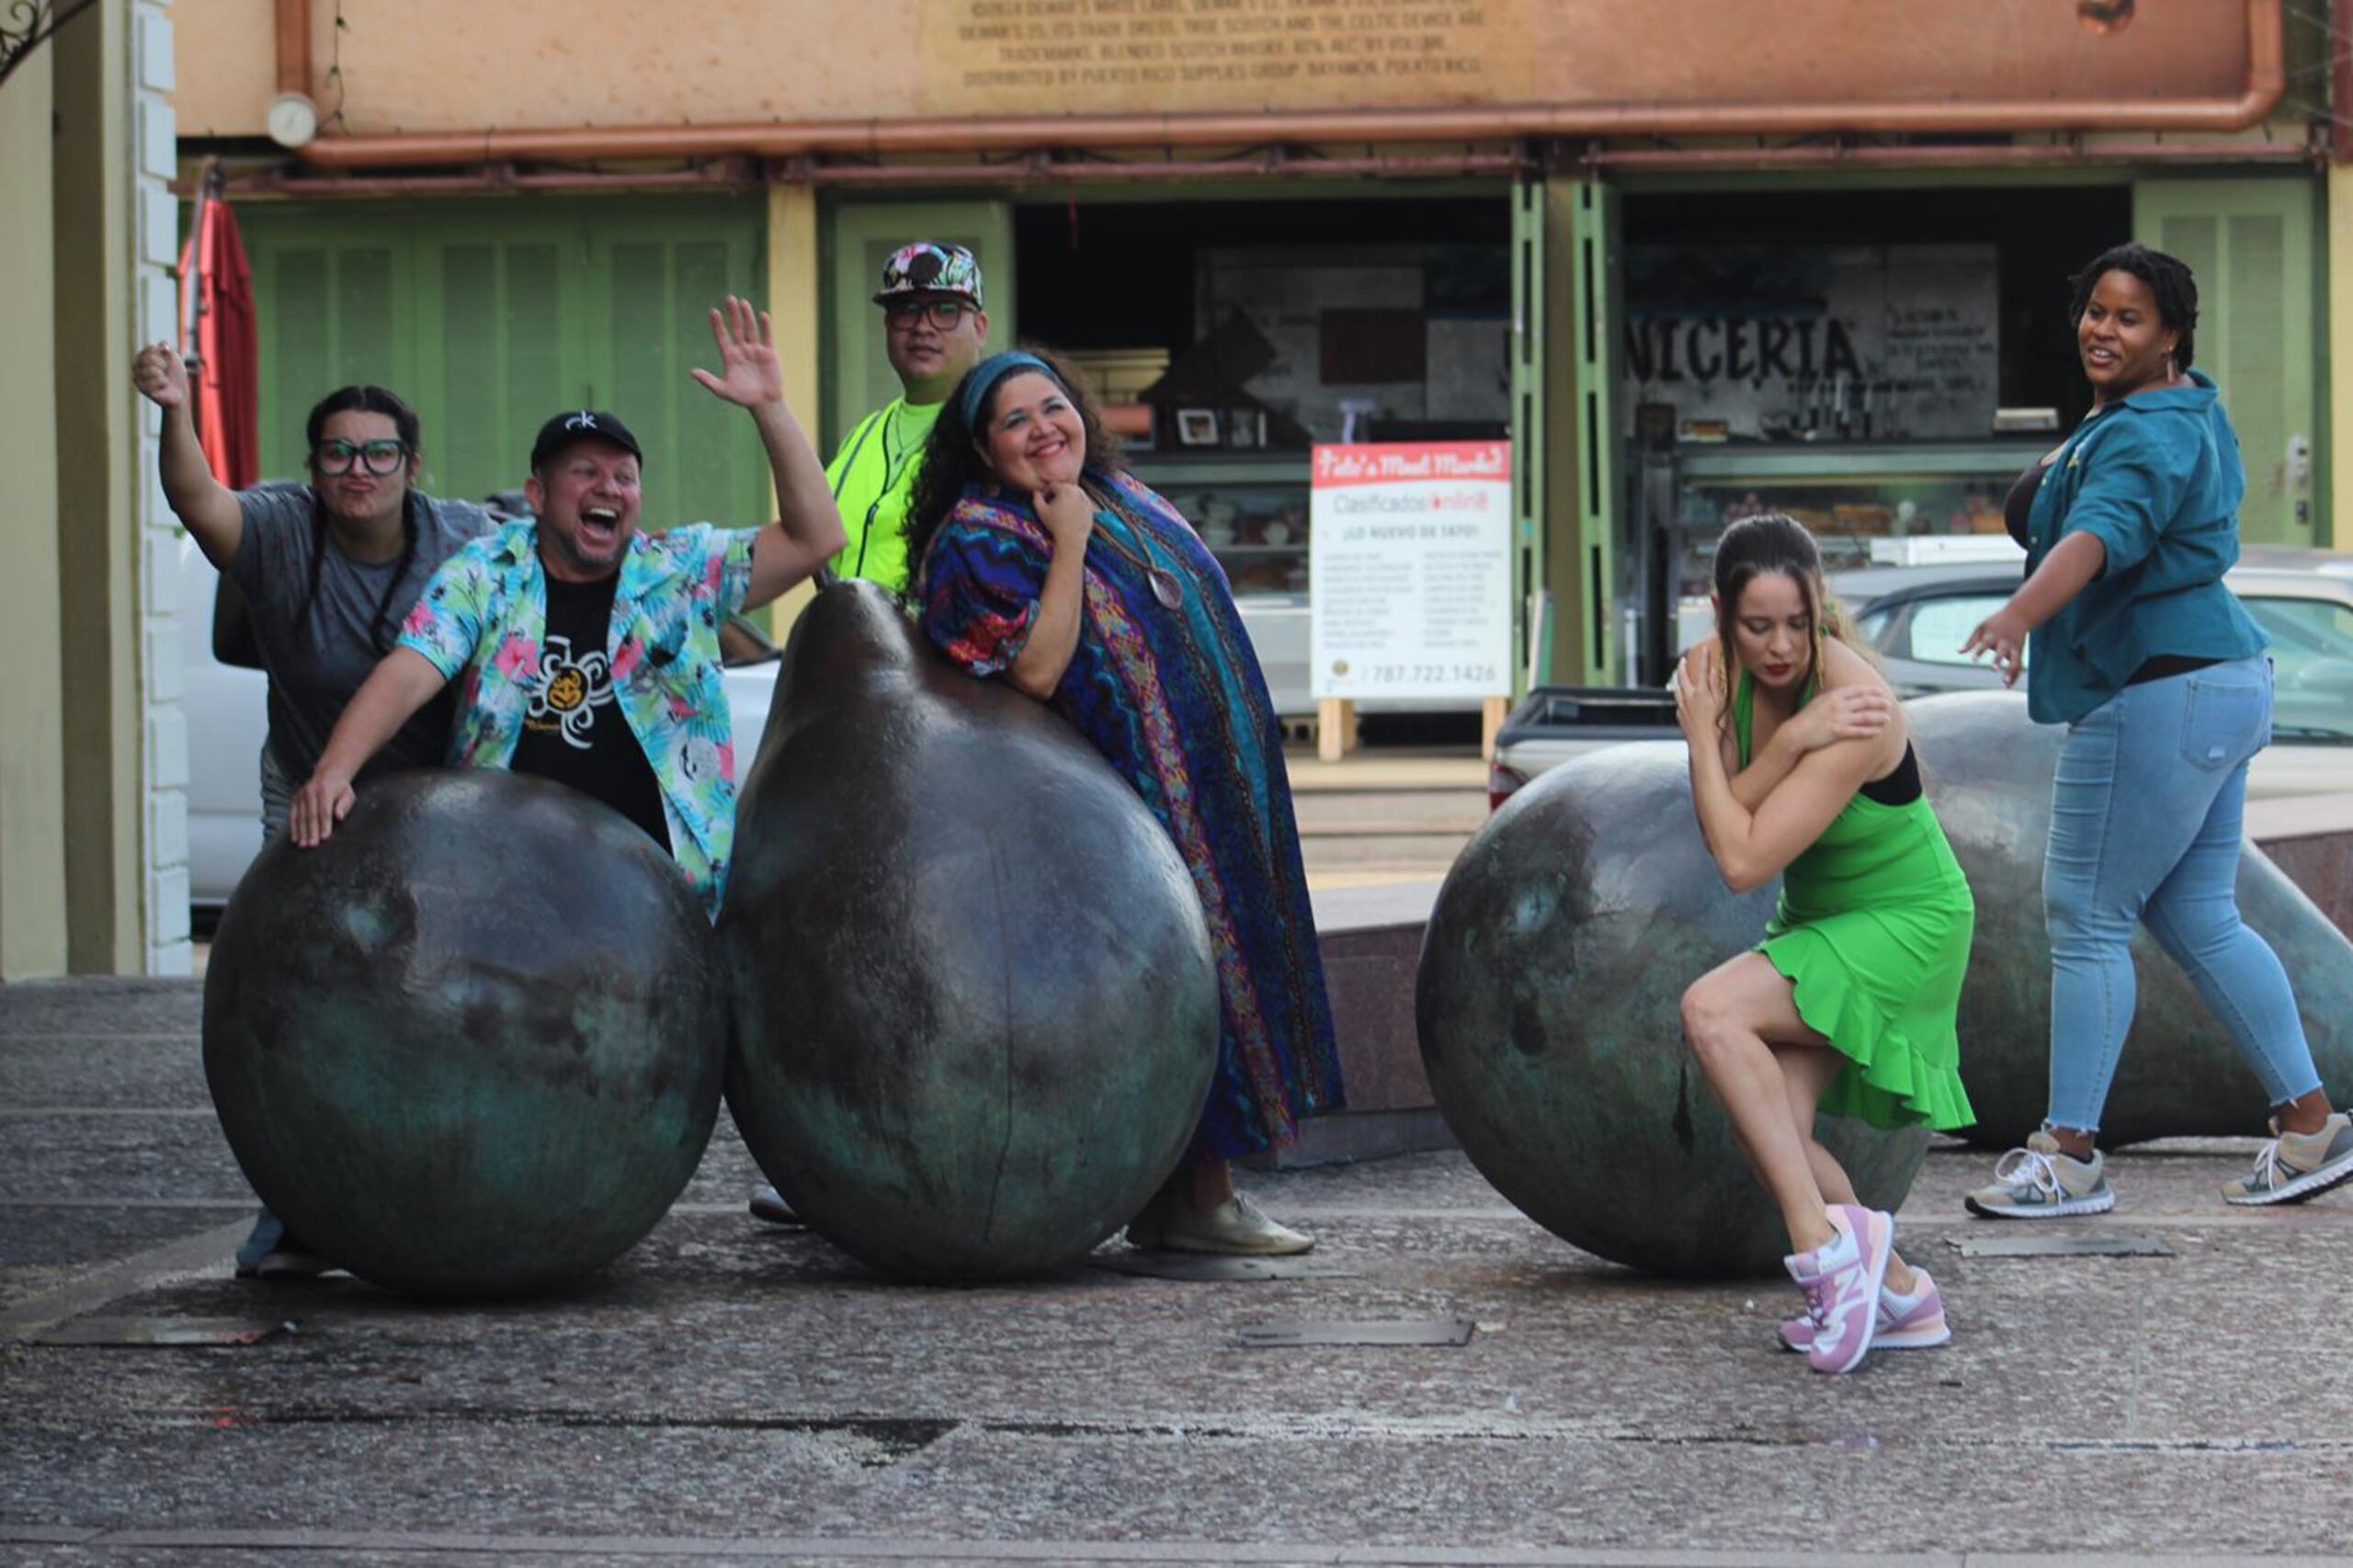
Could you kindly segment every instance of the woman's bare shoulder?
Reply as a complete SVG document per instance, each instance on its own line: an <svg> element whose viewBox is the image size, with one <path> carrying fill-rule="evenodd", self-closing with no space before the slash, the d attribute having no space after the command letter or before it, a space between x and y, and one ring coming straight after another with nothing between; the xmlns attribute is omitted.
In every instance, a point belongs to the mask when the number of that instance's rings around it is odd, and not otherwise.
<svg viewBox="0 0 2353 1568"><path fill-rule="evenodd" d="M1881 671L1869 658L1836 638L1826 638L1824 646L1822 685L1824 690L1852 686L1874 687L1882 689L1890 689Z"/></svg>

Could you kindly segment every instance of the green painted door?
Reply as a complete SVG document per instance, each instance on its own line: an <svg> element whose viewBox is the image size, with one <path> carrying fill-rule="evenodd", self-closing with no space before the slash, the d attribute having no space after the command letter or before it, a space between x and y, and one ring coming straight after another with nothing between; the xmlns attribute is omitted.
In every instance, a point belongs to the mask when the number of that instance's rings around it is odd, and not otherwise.
<svg viewBox="0 0 2353 1568"><path fill-rule="evenodd" d="M843 201L830 208L824 282L827 335L824 449L827 455L863 415L900 394L901 387L888 362L880 312L872 302L883 264L900 247L918 238L959 244L970 249L980 262L992 348L1010 347L1016 341L1013 220L1009 201Z"/></svg>
<svg viewBox="0 0 2353 1568"><path fill-rule="evenodd" d="M523 485L532 436L550 414L586 406L610 409L628 422L644 448L644 517L651 527L697 519L745 526L771 517L764 455L747 417L698 388L687 371L717 364L707 312L728 291L760 297L764 210L758 198L652 199L424 204L392 210L350 205L248 205L239 215L254 265L263 364L259 390L264 472L287 478L303 472L303 418L317 398L350 381L378 381L413 403L422 421L426 489L476 499Z"/></svg>
<svg viewBox="0 0 2353 1568"><path fill-rule="evenodd" d="M2134 185L2135 237L2186 262L2197 277L2200 302L2195 342L2196 366L2214 377L2239 437L2249 488L2241 517L2242 537L2249 543L2313 545L2319 516L2317 396L2319 309L2313 183L2301 176L2205 180L2149 180Z"/></svg>

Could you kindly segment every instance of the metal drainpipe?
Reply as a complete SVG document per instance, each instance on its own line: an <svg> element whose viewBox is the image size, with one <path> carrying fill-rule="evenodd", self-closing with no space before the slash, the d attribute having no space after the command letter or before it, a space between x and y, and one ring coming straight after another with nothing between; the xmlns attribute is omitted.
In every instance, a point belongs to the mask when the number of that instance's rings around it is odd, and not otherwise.
<svg viewBox="0 0 2353 1568"><path fill-rule="evenodd" d="M298 93L308 97L311 92L312 54L311 0L276 0L275 12L277 90L280 93Z"/></svg>
<svg viewBox="0 0 2353 1568"><path fill-rule="evenodd" d="M1978 146L1813 144L1766 148L1596 148L1581 153L1562 152L1554 160L1556 168L1589 167L1650 171L1842 167L1916 168L2065 167L2118 165L2204 164L2208 165L2312 163L2322 156L2321 149L2303 142L2245 142L2189 143L2147 142L2098 144L2003 144Z"/></svg>
<svg viewBox="0 0 2353 1568"><path fill-rule="evenodd" d="M1546 166L1563 173L1594 168L1638 171L1802 168L1966 169L2170 165L2288 165L2318 161L2321 147L2293 142L2193 144L2135 142L2103 145L1875 146L1808 145L1779 148L1554 149L1548 158L1515 151L1427 157L1269 158L1146 162L1013 160L994 163L846 165L797 160L771 165L764 174L750 160L735 159L691 169L647 171L517 170L502 165L470 174L297 176L278 165L233 176L225 182L230 194L312 198L371 198L398 195L490 195L523 189L542 192L757 188L765 183L852 187L1010 187L1327 176L1433 178L1510 176ZM185 196L194 188L184 180L174 188Z"/></svg>

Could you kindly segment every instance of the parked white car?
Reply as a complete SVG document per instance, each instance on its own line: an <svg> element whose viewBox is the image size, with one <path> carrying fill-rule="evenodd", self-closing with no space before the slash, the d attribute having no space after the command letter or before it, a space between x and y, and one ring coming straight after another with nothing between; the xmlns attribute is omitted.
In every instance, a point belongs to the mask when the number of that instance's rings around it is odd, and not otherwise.
<svg viewBox="0 0 2353 1568"><path fill-rule="evenodd" d="M258 670L223 665L213 654L210 631L217 574L190 538L181 540L181 597L185 668L183 704L188 739L188 841L190 901L200 923L218 912L262 846L258 756L267 729L266 676ZM747 769L766 726L780 653L756 622L734 617L722 641L728 651L725 676L741 773Z"/></svg>
<svg viewBox="0 0 2353 1568"><path fill-rule="evenodd" d="M2353 556L2329 551L2251 545L2223 579L2268 637L2277 678L2272 742L2249 767L2248 794L2256 799L2353 790ZM2020 568L1955 565L1872 568L1832 574L1828 585L1853 614L1858 634L1880 653L1888 680L1901 697L2001 687L1999 673L1959 651L1969 631L2002 605L2019 582Z"/></svg>

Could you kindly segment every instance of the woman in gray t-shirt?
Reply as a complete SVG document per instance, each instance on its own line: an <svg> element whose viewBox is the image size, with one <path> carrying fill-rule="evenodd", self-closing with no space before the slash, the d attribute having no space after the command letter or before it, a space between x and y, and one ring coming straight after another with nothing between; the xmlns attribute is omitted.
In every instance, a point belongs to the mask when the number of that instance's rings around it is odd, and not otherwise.
<svg viewBox="0 0 2353 1568"><path fill-rule="evenodd" d="M265 834L282 829L293 785L308 777L342 709L399 636L403 621L441 562L493 524L480 506L427 497L414 488L419 462L419 420L404 400L378 386L338 388L312 409L306 426L310 482L233 492L214 479L194 429L187 368L171 344L142 348L132 369L138 389L163 410L160 470L166 500L206 556L239 591L267 676L268 731L260 767ZM266 1210L237 1257L240 1276L311 1277L331 1267L283 1232ZM447 700L422 710L372 761L372 774L444 762L453 710Z"/></svg>

